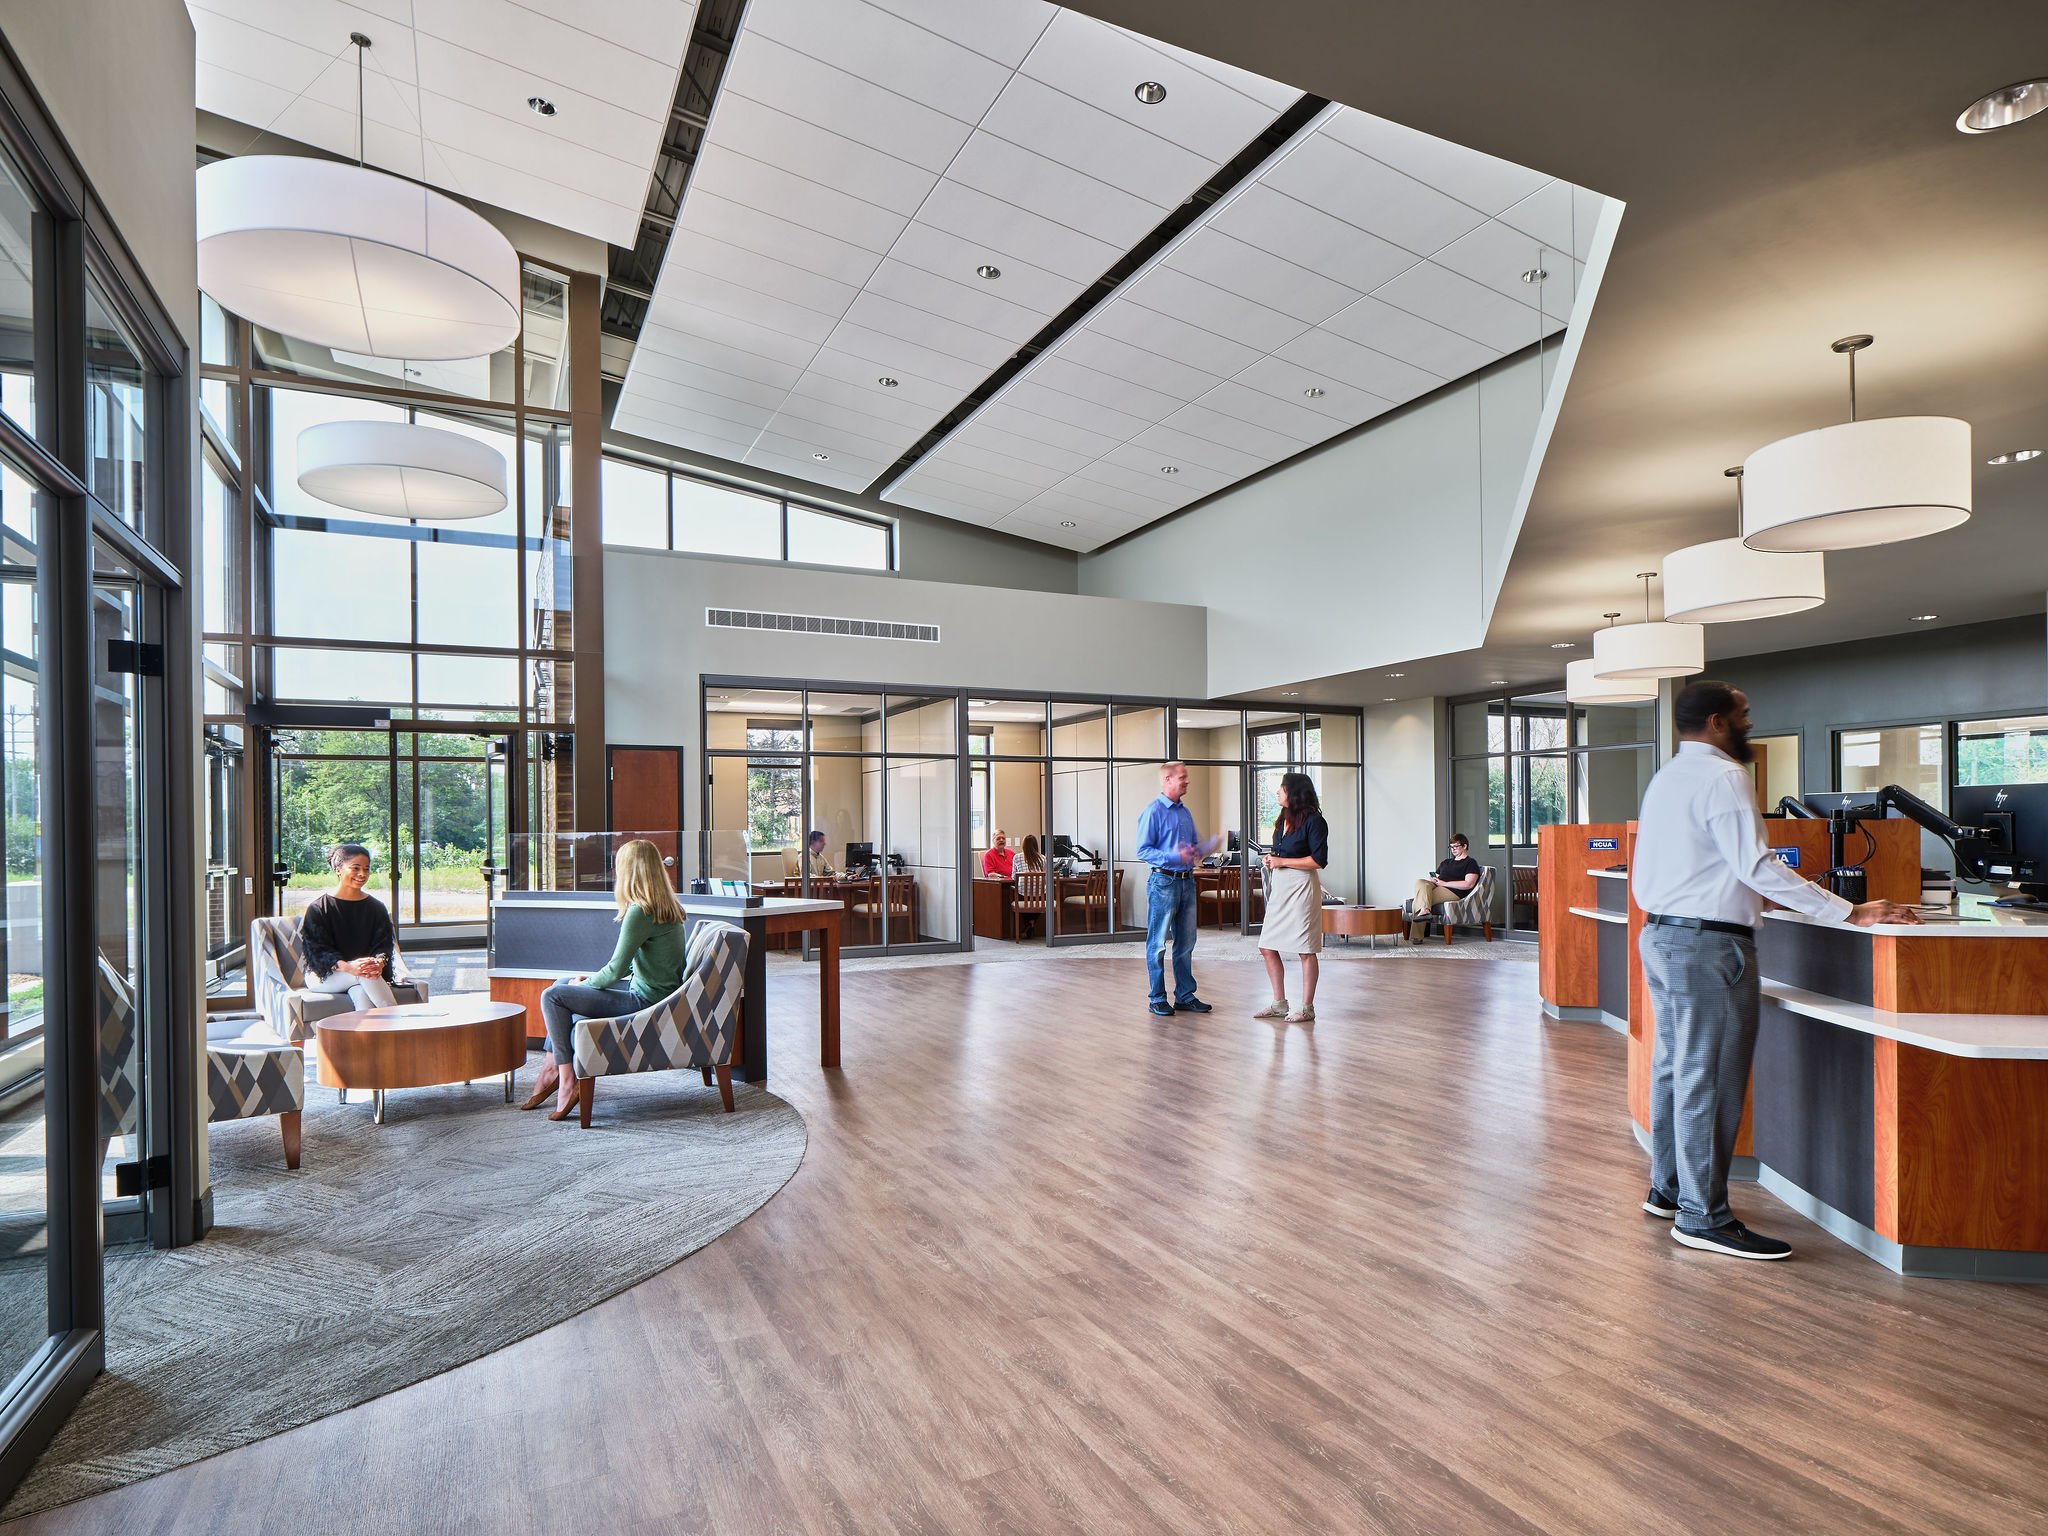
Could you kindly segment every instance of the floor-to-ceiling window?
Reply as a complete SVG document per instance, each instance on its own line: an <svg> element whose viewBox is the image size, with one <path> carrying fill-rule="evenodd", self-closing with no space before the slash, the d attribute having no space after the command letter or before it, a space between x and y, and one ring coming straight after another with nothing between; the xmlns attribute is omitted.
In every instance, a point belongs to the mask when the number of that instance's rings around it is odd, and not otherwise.
<svg viewBox="0 0 2048 1536"><path fill-rule="evenodd" d="M532 260L523 264L523 328L513 345L488 358L417 364L339 354L245 324L204 303L202 425L206 433L207 733L214 773L207 810L224 832L215 866L222 898L209 904L217 1006L242 1005L247 995L242 949L253 911L297 911L326 880L325 854L335 841L362 841L374 852L377 884L407 942L470 941L483 930L490 879L542 886L577 882L579 855L604 856L572 839L576 683L568 403L568 275ZM408 422L484 442L506 461L507 506L486 517L447 522L379 516L324 503L298 484L299 435L332 421Z"/></svg>
<svg viewBox="0 0 2048 1536"><path fill-rule="evenodd" d="M1492 871L1493 919L1515 937L1533 937L1545 915L1536 858L1539 829L1556 823L1625 821L1635 815L1655 764L1653 704L1573 706L1560 689L1458 699L1450 703L1449 797L1452 829L1469 837L1473 857Z"/></svg>

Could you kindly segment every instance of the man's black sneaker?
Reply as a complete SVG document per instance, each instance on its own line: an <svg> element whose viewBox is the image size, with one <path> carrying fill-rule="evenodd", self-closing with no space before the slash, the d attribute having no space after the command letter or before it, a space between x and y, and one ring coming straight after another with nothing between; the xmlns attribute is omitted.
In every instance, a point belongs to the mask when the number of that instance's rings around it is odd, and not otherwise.
<svg viewBox="0 0 2048 1536"><path fill-rule="evenodd" d="M1718 1228L1696 1232L1689 1231L1673 1226L1671 1235L1675 1241L1692 1248L1753 1260L1781 1260L1790 1257L1792 1250L1788 1243L1750 1232L1740 1221L1732 1221Z"/></svg>
<svg viewBox="0 0 2048 1536"><path fill-rule="evenodd" d="M1678 1202L1676 1197L1666 1196L1653 1187L1640 1206L1645 1213L1668 1220L1674 1218L1678 1210Z"/></svg>
<svg viewBox="0 0 2048 1536"><path fill-rule="evenodd" d="M1149 1010L1153 1015L1161 1017L1172 1017L1175 1011L1173 1007L1163 1003L1149 1003Z"/></svg>
<svg viewBox="0 0 2048 1536"><path fill-rule="evenodd" d="M1198 998L1192 998L1187 1000L1179 1002L1174 1006L1180 1011L1195 1013L1207 1013L1213 1011L1212 1006Z"/></svg>

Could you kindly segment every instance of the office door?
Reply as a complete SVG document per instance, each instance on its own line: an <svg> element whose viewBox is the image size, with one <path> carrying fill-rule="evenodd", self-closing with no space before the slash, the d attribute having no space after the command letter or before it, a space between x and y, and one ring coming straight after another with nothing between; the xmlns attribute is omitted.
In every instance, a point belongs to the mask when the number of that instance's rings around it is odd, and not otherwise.
<svg viewBox="0 0 2048 1536"><path fill-rule="evenodd" d="M665 860L677 857L684 822L682 750L675 747L614 746L608 749L607 823L611 832L644 837L655 844Z"/></svg>

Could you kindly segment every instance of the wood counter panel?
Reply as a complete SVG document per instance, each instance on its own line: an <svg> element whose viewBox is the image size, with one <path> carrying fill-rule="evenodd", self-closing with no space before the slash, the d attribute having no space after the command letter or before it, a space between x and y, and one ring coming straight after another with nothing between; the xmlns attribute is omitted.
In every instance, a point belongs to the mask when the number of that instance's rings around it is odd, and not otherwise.
<svg viewBox="0 0 2048 1536"><path fill-rule="evenodd" d="M2035 938L1909 937L1878 935L1873 937L1873 1002L1877 1008L1905 1012L2032 1014L2044 1011L2044 997L2048 997L2048 940Z"/></svg>
<svg viewBox="0 0 2048 1536"><path fill-rule="evenodd" d="M1906 1245L2048 1252L2048 1062L1959 1058L1882 1039L1876 1042L1876 1230Z"/></svg>
<svg viewBox="0 0 2048 1536"><path fill-rule="evenodd" d="M493 975L488 977L488 996L492 1001L515 1003L526 1009L526 1036L530 1045L538 1041L544 1048L546 1039L545 1022L541 1006L541 995L552 982L547 978L508 977Z"/></svg>
<svg viewBox="0 0 2048 1536"><path fill-rule="evenodd" d="M1598 884L1589 869L1623 861L1624 823L1600 824L1556 824L1538 829L1537 875L1541 909L1548 917L1539 926L1539 993L1545 1000L1558 1007L1595 1007L1598 1003L1598 932L1593 920L1572 916L1570 907L1598 907ZM1587 845L1590 839L1614 838L1618 846L1612 851L1593 851Z"/></svg>
<svg viewBox="0 0 2048 1536"><path fill-rule="evenodd" d="M1874 846L1863 862L1869 898L1916 904L1920 899L1919 828L1913 823L1894 818L1879 822L1861 823L1870 830ZM1800 864L1795 872L1808 880L1824 882L1829 866L1829 829L1825 821L1774 819L1765 821L1766 844L1775 847L1795 846L1800 850ZM1847 835L1844 860L1855 863L1865 846L1861 831Z"/></svg>

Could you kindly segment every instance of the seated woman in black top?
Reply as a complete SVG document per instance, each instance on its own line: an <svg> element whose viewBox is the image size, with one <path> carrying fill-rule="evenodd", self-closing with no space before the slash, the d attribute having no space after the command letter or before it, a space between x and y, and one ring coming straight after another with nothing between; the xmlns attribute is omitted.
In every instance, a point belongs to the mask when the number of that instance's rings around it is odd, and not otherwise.
<svg viewBox="0 0 2048 1536"><path fill-rule="evenodd" d="M394 968L395 933L385 905L365 891L371 864L368 848L348 842L332 849L327 858L337 880L336 889L313 900L301 919L301 940L307 959L310 986L323 993L347 993L357 1009L393 1006L395 999L388 978Z"/></svg>
<svg viewBox="0 0 2048 1536"><path fill-rule="evenodd" d="M1279 813L1272 831L1270 850L1263 859L1269 885L1259 946L1272 989L1273 1001L1254 1016L1294 1023L1313 1023L1322 931L1320 870L1328 864L1328 830L1313 781L1304 773L1290 772L1283 774L1278 789ZM1296 952L1301 962L1302 994L1299 1006L1290 1011L1285 991L1283 954Z"/></svg>

